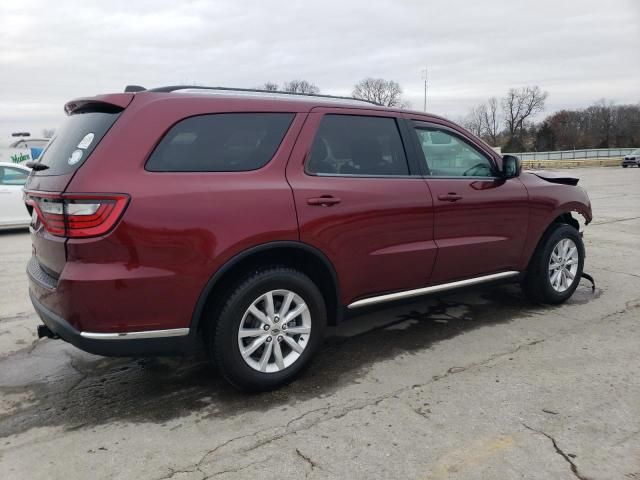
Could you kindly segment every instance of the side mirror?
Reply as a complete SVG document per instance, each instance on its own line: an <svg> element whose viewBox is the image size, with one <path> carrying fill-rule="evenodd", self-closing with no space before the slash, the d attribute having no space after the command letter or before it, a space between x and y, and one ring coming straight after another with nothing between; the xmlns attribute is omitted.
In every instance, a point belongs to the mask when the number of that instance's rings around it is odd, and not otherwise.
<svg viewBox="0 0 640 480"><path fill-rule="evenodd" d="M521 171L521 163L519 158L515 156L511 155L504 155L502 158L502 173L505 178L513 178L519 176Z"/></svg>

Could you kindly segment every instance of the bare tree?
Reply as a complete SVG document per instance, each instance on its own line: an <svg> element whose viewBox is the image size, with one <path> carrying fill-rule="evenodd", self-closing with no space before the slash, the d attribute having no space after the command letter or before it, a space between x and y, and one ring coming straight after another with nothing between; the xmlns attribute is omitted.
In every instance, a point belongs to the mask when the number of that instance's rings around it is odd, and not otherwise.
<svg viewBox="0 0 640 480"><path fill-rule="evenodd" d="M277 83L268 81L256 88L260 90L271 91L277 91L279 90L279 86Z"/></svg>
<svg viewBox="0 0 640 480"><path fill-rule="evenodd" d="M477 106L472 108L467 115L463 120L463 125L472 133L477 136L482 136L484 131L484 118L486 111L486 104L481 104Z"/></svg>
<svg viewBox="0 0 640 480"><path fill-rule="evenodd" d="M284 83L282 90L286 92L294 93L315 94L320 93L320 89L316 85L305 80L293 80Z"/></svg>
<svg viewBox="0 0 640 480"><path fill-rule="evenodd" d="M399 107L403 108L405 105L402 98L402 89L398 83L394 81L377 78L365 78L356 84L352 93L353 97L375 102L382 105L390 107Z"/></svg>
<svg viewBox="0 0 640 480"><path fill-rule="evenodd" d="M586 109L591 121L601 133L600 140L597 145L598 148L607 148L611 146L612 134L613 133L616 121L616 109L611 101L607 102L604 98L594 104Z"/></svg>
<svg viewBox="0 0 640 480"><path fill-rule="evenodd" d="M499 111L499 103L496 97L492 97L486 103L482 103L472 108L463 121L464 126L473 133L494 146L497 146L502 124Z"/></svg>
<svg viewBox="0 0 640 480"><path fill-rule="evenodd" d="M497 97L490 97L486 104L482 104L480 111L481 119L482 133L481 133L492 146L497 146L498 138L502 124L499 111L499 103Z"/></svg>
<svg viewBox="0 0 640 480"><path fill-rule="evenodd" d="M543 92L538 86L528 86L518 89L511 88L508 92L506 97L502 99L502 106L505 118L505 122L511 138L512 139L522 132L525 125L525 121L535 114L544 110L545 102L548 95L547 92Z"/></svg>

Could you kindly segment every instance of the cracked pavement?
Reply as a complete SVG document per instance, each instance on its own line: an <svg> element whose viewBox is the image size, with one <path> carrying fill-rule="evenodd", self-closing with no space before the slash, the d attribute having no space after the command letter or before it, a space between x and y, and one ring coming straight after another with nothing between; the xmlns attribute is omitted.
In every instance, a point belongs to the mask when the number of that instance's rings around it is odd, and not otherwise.
<svg viewBox="0 0 640 480"><path fill-rule="evenodd" d="M596 277L596 292L584 281L568 304L556 307L533 305L525 300L517 286L500 286L423 299L367 313L332 329L319 356L303 377L280 391L246 396L231 389L201 358L117 359L92 356L60 341L35 339L36 316L29 303L24 268L31 251L28 232L0 233L0 477L4 479L238 479L242 478L341 479L640 479L640 184L640 169L600 168L576 170L589 193L594 207L594 223L585 229L586 271Z"/></svg>

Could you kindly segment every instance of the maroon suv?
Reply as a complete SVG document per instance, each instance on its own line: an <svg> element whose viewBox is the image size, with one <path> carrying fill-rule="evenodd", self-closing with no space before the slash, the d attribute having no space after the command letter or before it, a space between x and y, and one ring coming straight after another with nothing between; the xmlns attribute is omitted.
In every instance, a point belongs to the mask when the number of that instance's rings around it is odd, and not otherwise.
<svg viewBox="0 0 640 480"><path fill-rule="evenodd" d="M468 131L438 116L382 107L356 99L205 88L171 87L78 99L66 104L67 119L34 167L25 188L25 199L32 216L33 255L28 265L31 299L44 324L39 327L40 336L61 338L90 353L121 356L186 353L203 345L224 376L239 388L257 390L273 388L290 380L307 365L322 341L325 326L362 307L486 282L519 281L531 299L558 304L572 295L581 277L585 253L574 211L591 221L590 200L574 179L521 171L517 157L500 156Z"/></svg>

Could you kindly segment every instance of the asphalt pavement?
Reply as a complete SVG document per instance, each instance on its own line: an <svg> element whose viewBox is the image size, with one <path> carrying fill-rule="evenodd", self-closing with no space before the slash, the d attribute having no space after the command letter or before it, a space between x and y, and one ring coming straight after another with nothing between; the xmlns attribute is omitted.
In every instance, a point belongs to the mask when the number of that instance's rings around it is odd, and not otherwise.
<svg viewBox="0 0 640 480"><path fill-rule="evenodd" d="M569 302L556 308L528 303L517 286L501 286L424 299L363 315L332 329L319 356L303 377L283 389L259 395L243 395L230 388L202 358L118 359L91 356L61 341L35 339L37 318L28 300L25 266L31 252L28 232L0 233L0 479L202 479L207 478L314 479L595 479L640 480L640 169L594 168L573 170L590 193L595 221L585 229L586 271L596 277L596 292L584 281Z"/></svg>

